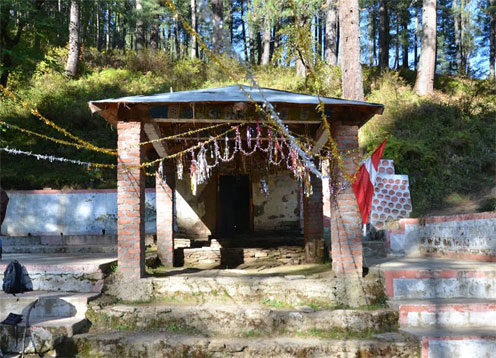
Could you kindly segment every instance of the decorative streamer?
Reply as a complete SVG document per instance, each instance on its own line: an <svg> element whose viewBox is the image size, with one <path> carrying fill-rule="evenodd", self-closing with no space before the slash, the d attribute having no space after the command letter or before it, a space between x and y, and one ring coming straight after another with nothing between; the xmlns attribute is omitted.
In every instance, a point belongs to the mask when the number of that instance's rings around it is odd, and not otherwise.
<svg viewBox="0 0 496 358"><path fill-rule="evenodd" d="M110 164L96 163L77 160L69 159L62 157L56 157L52 155L38 154L30 152L24 151L17 149L11 148L7 147L0 147L0 151L3 151L15 155L22 155L34 157L39 160L47 160L51 162L64 162L71 163L79 165L87 166L88 168L92 167L97 168L114 168L117 166L114 164Z"/></svg>

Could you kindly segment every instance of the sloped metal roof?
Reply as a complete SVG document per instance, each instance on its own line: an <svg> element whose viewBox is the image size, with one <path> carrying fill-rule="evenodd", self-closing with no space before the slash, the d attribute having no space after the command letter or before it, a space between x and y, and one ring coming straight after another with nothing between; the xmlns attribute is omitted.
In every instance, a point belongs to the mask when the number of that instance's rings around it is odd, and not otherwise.
<svg viewBox="0 0 496 358"><path fill-rule="evenodd" d="M243 84L241 90L239 85L232 85L223 87L184 91L146 95L131 96L113 99L106 99L93 101L89 101L90 107L95 106L101 107L98 104L122 103L143 104L160 103L164 104L173 103L225 102L251 102L251 97L255 102L262 103L266 100L271 103L281 103L307 105L310 104L319 104L319 97L310 95L266 88L252 87ZM372 112L378 113L382 113L383 109L383 105L381 104L327 97L320 97L320 100L326 105L357 106L365 106L370 108Z"/></svg>

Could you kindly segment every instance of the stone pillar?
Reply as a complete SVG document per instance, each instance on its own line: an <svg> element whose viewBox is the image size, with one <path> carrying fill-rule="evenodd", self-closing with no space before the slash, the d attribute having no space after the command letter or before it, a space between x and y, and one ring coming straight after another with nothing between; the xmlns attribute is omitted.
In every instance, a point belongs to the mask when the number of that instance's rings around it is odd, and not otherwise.
<svg viewBox="0 0 496 358"><path fill-rule="evenodd" d="M361 221L357 202L350 184L343 190L339 190L331 196L331 254L333 271L338 274L355 275L361 277L362 273L362 250ZM348 173L354 173L357 165L356 162L358 158L358 127L353 125L348 125L341 123L337 123L332 132L344 161L345 168Z"/></svg>
<svg viewBox="0 0 496 358"><path fill-rule="evenodd" d="M138 167L143 161L144 148L138 144L144 140L143 127L141 121L118 121L117 125L118 143L117 188L118 221L117 225L118 243L118 270L127 278L142 278L145 274L145 232L144 228L145 220L145 195L144 174L142 169Z"/></svg>
<svg viewBox="0 0 496 358"><path fill-rule="evenodd" d="M309 263L313 263L322 262L323 256L323 221L322 198L322 180L319 179L312 175L311 176L311 181L313 192L311 196L307 197L305 196L303 201L304 207L304 233L305 245L306 261Z"/></svg>
<svg viewBox="0 0 496 358"><path fill-rule="evenodd" d="M166 163L163 162L159 165L159 169L156 173L156 215L157 237L157 251L159 259L164 266L173 266L173 254L174 246L173 242L174 228L174 201L175 179L175 174L171 167L166 166Z"/></svg>

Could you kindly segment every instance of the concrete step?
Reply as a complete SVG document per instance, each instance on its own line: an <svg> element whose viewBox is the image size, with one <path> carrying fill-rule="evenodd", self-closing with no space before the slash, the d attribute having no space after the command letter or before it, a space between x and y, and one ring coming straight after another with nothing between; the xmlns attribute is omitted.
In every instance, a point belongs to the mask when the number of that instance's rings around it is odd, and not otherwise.
<svg viewBox="0 0 496 358"><path fill-rule="evenodd" d="M386 294L393 299L425 299L448 298L479 298L496 299L496 263L467 261L439 258L389 258L367 259L370 272L378 274L385 280Z"/></svg>
<svg viewBox="0 0 496 358"><path fill-rule="evenodd" d="M100 295L97 293L82 293L60 292L36 291L31 291L20 294L13 295L0 292L0 321L6 318L9 313L22 314L25 318L29 309L33 302L38 300L30 314L30 319L61 317L85 316L87 309L87 303Z"/></svg>
<svg viewBox="0 0 496 358"><path fill-rule="evenodd" d="M3 252L6 254L17 254L21 253L30 254L44 254L73 253L99 253L108 254L117 253L117 245L34 245L30 246L26 245L21 245L19 246L8 246L4 247Z"/></svg>
<svg viewBox="0 0 496 358"><path fill-rule="evenodd" d="M483 326L496 328L496 301L492 300L473 298L451 298L449 299L411 300L394 300L389 302L390 306L399 310L400 314L400 326L403 328L443 328L441 329L480 327Z"/></svg>
<svg viewBox="0 0 496 358"><path fill-rule="evenodd" d="M14 327L5 325L0 325L0 348L3 353L12 354L22 352L24 331L26 331L25 353L30 354L37 354L37 356L64 356L56 353L60 350L59 346L64 344L68 337L88 331L89 324L84 316L76 316L74 317L65 317L59 318L55 317L45 318L36 318L30 319L30 328L26 329L25 322L21 322L17 327L17 342Z"/></svg>
<svg viewBox="0 0 496 358"><path fill-rule="evenodd" d="M125 326L129 329L140 330L152 330L162 327L176 326L191 331L199 332L209 336L236 336L241 337L255 331L259 334L268 335L284 334L291 332L318 330L334 330L344 332L390 331L397 329L398 317L398 312L390 309L366 310L347 310L341 309L316 311L308 306L295 308L275 308L263 305L255 305L211 304L191 305L180 302L175 304L117 305L107 306L100 308L95 301L87 315L93 325L94 329L104 331L112 327Z"/></svg>
<svg viewBox="0 0 496 358"><path fill-rule="evenodd" d="M103 286L103 280L105 273L110 271L112 267L116 264L116 257L112 254L5 254L0 261L0 282L3 282L3 274L9 262L13 260L18 260L21 264L25 266L30 277L35 291L53 291L76 292L100 292Z"/></svg>
<svg viewBox="0 0 496 358"><path fill-rule="evenodd" d="M418 357L419 346L418 342L409 340L397 333L388 333L361 340L357 339L324 339L309 337L261 337L239 338L211 338L204 336L175 332L142 331L138 332L115 332L104 335L82 334L73 337L76 349L71 356L76 356L80 358L99 357L114 357L129 358L139 357L156 358L181 356L188 357L247 357L267 358L278 357L282 358L289 357L323 358L328 357L342 358L347 357L380 357L397 358Z"/></svg>
<svg viewBox="0 0 496 358"><path fill-rule="evenodd" d="M474 327L473 328L457 329L408 329L407 332L416 336L421 340L421 357L424 358L481 358L492 358L496 357L496 328Z"/></svg>

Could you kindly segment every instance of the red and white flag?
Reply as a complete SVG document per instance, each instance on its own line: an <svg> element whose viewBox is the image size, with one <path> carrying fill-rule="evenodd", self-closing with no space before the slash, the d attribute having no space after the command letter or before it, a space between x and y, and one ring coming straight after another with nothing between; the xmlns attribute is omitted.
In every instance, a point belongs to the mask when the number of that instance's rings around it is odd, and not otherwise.
<svg viewBox="0 0 496 358"><path fill-rule="evenodd" d="M374 194L374 187L376 182L378 166L379 166L385 146L386 140L384 140L378 148L374 151L372 155L361 164L356 180L352 185L358 204L364 226L368 222L371 208L372 199Z"/></svg>

